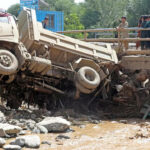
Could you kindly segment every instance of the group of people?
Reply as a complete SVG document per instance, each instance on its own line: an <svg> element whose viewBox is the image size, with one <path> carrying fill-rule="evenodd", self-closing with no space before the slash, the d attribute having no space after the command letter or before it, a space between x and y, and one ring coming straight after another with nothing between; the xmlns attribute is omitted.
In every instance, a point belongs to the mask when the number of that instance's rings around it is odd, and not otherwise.
<svg viewBox="0 0 150 150"><path fill-rule="evenodd" d="M150 15L144 15L142 16L141 16L138 23L138 27L141 28L150 28ZM138 49L141 45L141 50L150 49L150 41L139 41L136 44L136 48ZM138 37L141 38L150 38L150 30L142 30L138 31ZM122 17L121 20L121 22L117 28L117 29L124 28L128 28L128 24L127 19L126 17ZM119 36L121 37L119 38L127 38L129 37L128 32L127 30L123 30L125 31L121 31ZM128 47L128 41L124 40L121 44L123 44L124 47L127 51Z"/></svg>
<svg viewBox="0 0 150 150"><path fill-rule="evenodd" d="M141 16L139 20L138 27L146 28L150 28L150 15L144 15L142 16ZM142 42L137 42L136 45L137 50L140 46L141 44L141 48L142 50L149 49L150 49L150 41L140 41ZM139 31L138 33L138 37L143 38L150 38L150 30L145 30L143 31Z"/></svg>

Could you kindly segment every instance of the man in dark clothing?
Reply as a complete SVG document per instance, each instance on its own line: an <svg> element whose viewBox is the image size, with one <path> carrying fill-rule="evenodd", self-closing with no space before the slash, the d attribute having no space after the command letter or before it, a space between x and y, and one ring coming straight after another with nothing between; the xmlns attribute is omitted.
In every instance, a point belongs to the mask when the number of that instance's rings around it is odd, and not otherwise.
<svg viewBox="0 0 150 150"><path fill-rule="evenodd" d="M145 28L150 28L150 14L147 19L147 24L146 22ZM150 41L146 41L146 49L150 49ZM150 38L150 30L148 30L146 34L146 38Z"/></svg>
<svg viewBox="0 0 150 150"><path fill-rule="evenodd" d="M141 25L142 28L145 28L146 26L147 21L148 17L149 16L144 15L146 16L143 16L143 21ZM142 50L146 49L146 41L141 41L141 48ZM147 34L147 31L141 31L141 38L146 38Z"/></svg>
<svg viewBox="0 0 150 150"><path fill-rule="evenodd" d="M44 20L42 22L43 27L45 30L48 25L49 23L49 18L46 16Z"/></svg>

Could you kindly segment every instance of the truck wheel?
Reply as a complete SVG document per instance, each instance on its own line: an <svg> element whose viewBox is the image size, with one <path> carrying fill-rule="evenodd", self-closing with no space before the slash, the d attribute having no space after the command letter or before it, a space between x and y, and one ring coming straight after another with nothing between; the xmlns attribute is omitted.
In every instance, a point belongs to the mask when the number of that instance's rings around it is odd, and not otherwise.
<svg viewBox="0 0 150 150"><path fill-rule="evenodd" d="M0 74L5 75L9 75L15 73L18 67L18 61L15 55L8 51L9 50L4 50L0 49Z"/></svg>
<svg viewBox="0 0 150 150"><path fill-rule="evenodd" d="M81 85L86 88L90 89L94 89L98 87L100 83L100 77L96 70L90 67L85 66L85 67L80 68L78 72L77 73L77 79L80 85Z"/></svg>
<svg viewBox="0 0 150 150"><path fill-rule="evenodd" d="M80 84L77 82L76 83L76 87L81 93L88 94L92 93L94 90L88 89L84 87Z"/></svg>

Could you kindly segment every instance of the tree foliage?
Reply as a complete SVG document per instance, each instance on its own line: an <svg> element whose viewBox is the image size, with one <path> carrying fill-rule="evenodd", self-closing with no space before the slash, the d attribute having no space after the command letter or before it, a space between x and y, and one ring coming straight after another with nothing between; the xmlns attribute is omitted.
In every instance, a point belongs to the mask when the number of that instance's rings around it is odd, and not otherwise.
<svg viewBox="0 0 150 150"><path fill-rule="evenodd" d="M130 0L129 3L128 7L127 8L128 16L127 14L128 18L128 19L130 26L136 26L139 18L140 18L141 15L146 15L150 14L150 1L148 0Z"/></svg>
<svg viewBox="0 0 150 150"><path fill-rule="evenodd" d="M17 17L20 9L20 4L15 4L11 6L10 6L7 11L8 12L13 15Z"/></svg>
<svg viewBox="0 0 150 150"><path fill-rule="evenodd" d="M44 0L50 5L47 7L43 5L40 6L40 9L49 10L62 11L64 12L65 20L64 18L65 24L65 30L71 30L87 28L101 28L114 27L118 26L120 18L125 15L127 18L130 26L137 26L138 19L141 15L150 14L150 0L87 0L83 3L76 4L73 0ZM17 16L19 9L19 4L18 4L11 6L8 10L8 12L13 14Z"/></svg>
<svg viewBox="0 0 150 150"><path fill-rule="evenodd" d="M78 18L77 14L72 13L66 17L65 20L65 30L80 30L84 29L84 27L81 23L79 17ZM77 33L79 34L66 34L66 35L76 38L83 38L83 34L81 33Z"/></svg>
<svg viewBox="0 0 150 150"><path fill-rule="evenodd" d="M84 7L87 8L84 14L81 19L86 28L92 28L108 27L112 27L116 21L117 23L118 21L122 15L125 15L126 11L126 7L128 0L121 0L123 1L117 0L110 0L112 1L104 0L86 0L85 3Z"/></svg>

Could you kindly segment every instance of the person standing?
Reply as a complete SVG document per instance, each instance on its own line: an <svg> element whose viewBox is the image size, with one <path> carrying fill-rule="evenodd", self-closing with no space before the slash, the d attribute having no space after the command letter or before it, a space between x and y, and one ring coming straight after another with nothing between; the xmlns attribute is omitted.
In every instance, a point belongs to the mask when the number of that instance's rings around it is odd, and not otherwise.
<svg viewBox="0 0 150 150"><path fill-rule="evenodd" d="M141 26L143 28L145 28L147 23L148 16L144 15L143 18L143 20ZM141 50L145 50L146 48L146 41L141 41ZM141 31L141 38L146 38L147 36L147 31Z"/></svg>
<svg viewBox="0 0 150 150"><path fill-rule="evenodd" d="M46 16L44 20L42 22L43 27L45 30L48 25L49 23L49 18Z"/></svg>
<svg viewBox="0 0 150 150"><path fill-rule="evenodd" d="M127 19L124 15L121 19L121 22L117 28L118 30L121 29L128 28L128 24ZM128 35L128 31L124 31L126 30L120 32L120 38L128 38L129 36ZM126 51L128 48L128 41L124 41L120 44L123 44Z"/></svg>
<svg viewBox="0 0 150 150"><path fill-rule="evenodd" d="M147 20L145 21L147 21L145 25L145 28L150 28L150 15L148 15ZM145 45L146 43L146 49L150 49L150 41L146 41ZM146 38L149 38L150 40L150 30L147 30L146 33Z"/></svg>

